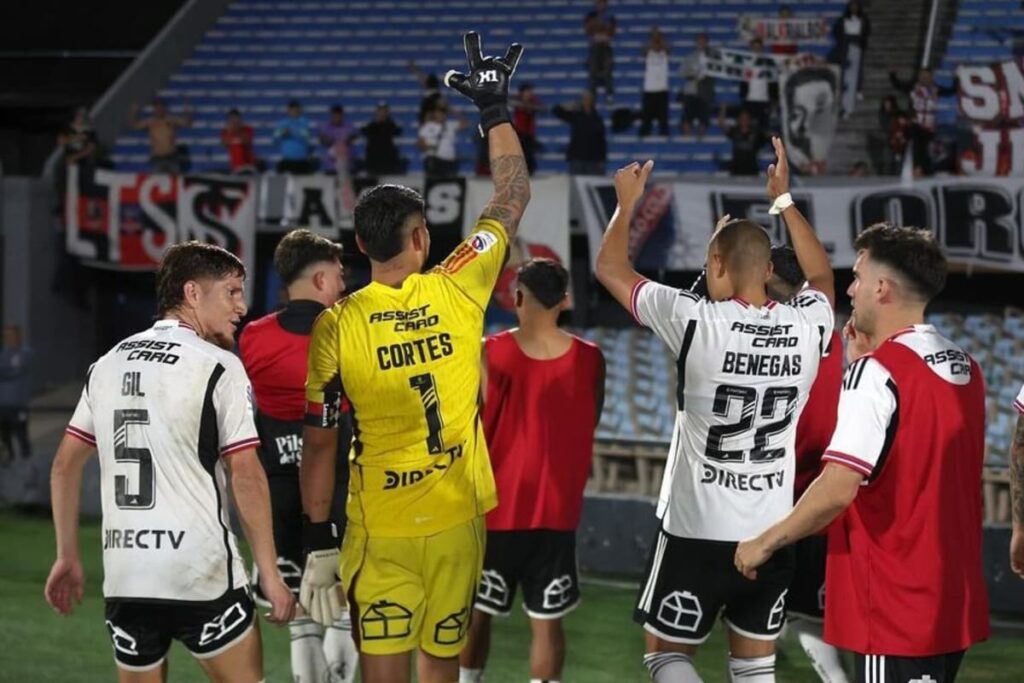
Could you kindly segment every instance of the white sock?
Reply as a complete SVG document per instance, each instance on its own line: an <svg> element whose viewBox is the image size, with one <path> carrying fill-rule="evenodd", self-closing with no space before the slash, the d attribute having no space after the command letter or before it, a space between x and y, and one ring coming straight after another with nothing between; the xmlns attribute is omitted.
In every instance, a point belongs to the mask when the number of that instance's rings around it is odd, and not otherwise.
<svg viewBox="0 0 1024 683"><path fill-rule="evenodd" d="M730 655L728 660L731 683L775 683L775 654L766 657L750 658L737 658Z"/></svg>
<svg viewBox="0 0 1024 683"><path fill-rule="evenodd" d="M328 668L323 649L323 635L321 626L308 617L299 617L288 624L291 638L291 665L294 683L320 683L328 678Z"/></svg>
<svg viewBox="0 0 1024 683"><path fill-rule="evenodd" d="M459 683L482 683L484 669L469 669L460 667L459 674Z"/></svg>
<svg viewBox="0 0 1024 683"><path fill-rule="evenodd" d="M797 635L800 644L804 650L823 683L850 683L842 663L839 650L822 639L822 625L802 619L794 619L789 622L790 626Z"/></svg>
<svg viewBox="0 0 1024 683"><path fill-rule="evenodd" d="M654 683L703 683L693 664L692 659L686 654L675 652L659 652L644 654L644 663L647 668Z"/></svg>
<svg viewBox="0 0 1024 683"><path fill-rule="evenodd" d="M560 683L560 681L556 679L549 679L531 678L530 683Z"/></svg>
<svg viewBox="0 0 1024 683"><path fill-rule="evenodd" d="M344 612L341 617L327 628L323 640L323 651L328 668L331 673L331 683L350 683L354 680L358 666L359 654L351 633L351 620L348 612Z"/></svg>

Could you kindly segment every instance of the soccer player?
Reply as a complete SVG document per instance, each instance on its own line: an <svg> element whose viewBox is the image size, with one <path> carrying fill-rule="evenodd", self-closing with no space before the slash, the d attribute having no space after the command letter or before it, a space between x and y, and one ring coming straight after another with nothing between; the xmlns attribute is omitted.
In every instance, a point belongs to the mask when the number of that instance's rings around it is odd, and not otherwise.
<svg viewBox="0 0 1024 683"><path fill-rule="evenodd" d="M772 273L769 236L761 226L748 220L721 220L708 245L706 273L707 298L652 282L636 274L628 260L628 224L654 163L633 164L618 171L614 179L619 204L606 233L597 261L597 278L636 319L666 342L678 360L677 418L657 510L660 522L635 616L647 632L645 663L656 683L688 683L700 680L691 658L707 638L720 611L728 628L730 674L734 682L763 683L774 681L775 643L785 619L785 596L792 578L793 558L788 549L775 553L757 581L748 581L734 570L733 557L737 541L759 532L791 510L795 467L794 448L796 422L817 372L820 357L827 352L833 328L833 276L827 254L788 193L788 165L781 139L773 138L778 161L768 168L767 193L774 213L782 213L799 262L809 284L787 305L768 298L765 286Z"/></svg>
<svg viewBox="0 0 1024 683"><path fill-rule="evenodd" d="M1012 530L1010 552L1011 568L1020 578L1024 578L1024 386L1014 402L1014 407L1020 414L1018 418L1011 446L1010 470L1012 509Z"/></svg>
<svg viewBox="0 0 1024 683"><path fill-rule="evenodd" d="M592 464L594 432L603 406L605 370L604 356L597 346L558 329L558 314L568 307L568 271L553 259L535 258L519 268L515 300L519 328L487 338L484 349L484 426L500 503L487 517L487 542L482 579L476 599L467 648L462 652L461 682L481 682L488 654L492 615L509 615L517 586L521 584L534 638L529 659L532 680L558 683L565 658L565 639L560 620L580 603L574 534L579 523L584 488Z"/></svg>
<svg viewBox="0 0 1024 683"><path fill-rule="evenodd" d="M272 505L274 538L278 552L277 565L292 592L298 596L304 558L302 543L302 511L299 483L299 460L301 456L308 350L313 323L320 312L337 301L345 289L341 262L342 246L304 229L288 232L276 246L273 264L287 290L288 302L285 308L247 324L240 337L240 356L253 385L256 407L256 422L262 445L258 451L268 478ZM291 665L296 681L337 681L346 683L354 679L358 656L352 638L347 612L325 630L300 609L289 627L291 638ZM338 470L339 490L344 496L348 478L347 456L352 438L347 412L342 412L338 455L343 464ZM257 602L261 599L258 582L254 580ZM343 511L336 521L343 527Z"/></svg>
<svg viewBox="0 0 1024 683"><path fill-rule="evenodd" d="M966 648L989 636L989 608L982 566L982 513L981 484L985 435L985 388L980 368L970 356L923 321L925 308L945 284L948 263L930 231L881 224L868 228L854 241L858 252L850 289L853 312L846 329L849 366L843 381L836 430L822 458L826 466L788 516L737 547L736 567L750 578L760 575L759 565L779 549L829 525L826 595L825 636L828 642L856 653L856 678L861 683L953 682Z"/></svg>
<svg viewBox="0 0 1024 683"><path fill-rule="evenodd" d="M483 559L485 537L484 514L496 505L495 487L478 408L484 312L530 196L528 170L507 109L508 85L523 49L514 43L503 58L483 57L477 33L464 36L471 74L449 73L445 81L481 109L480 130L488 138L495 191L471 235L437 268L421 274L431 244L421 196L408 188L384 184L362 195L354 211L357 245L371 260L371 283L325 311L314 326L307 383L307 413L300 478L304 511L310 519L304 534L308 553L300 594L301 603L320 624L333 619L340 606L337 599L338 539L327 519L333 494L337 410L343 396L350 402L354 431L347 527L341 552L341 574L361 655L361 676L368 683L401 683L410 679L410 652L417 650L418 680L424 683L455 682Z"/></svg>
<svg viewBox="0 0 1024 683"><path fill-rule="evenodd" d="M172 640L180 640L195 657L211 680L250 683L263 679L261 647L252 596L227 509L227 482L259 572L261 589L271 605L270 621L283 624L293 617L295 601L277 570L266 478L255 450L259 442L253 419L249 383L240 361L231 352L235 330L246 311L243 295L245 269L237 257L217 246L189 242L169 247L157 273L158 322L151 328L121 341L90 367L83 392L52 466L51 493L58 553L45 587L46 598L57 612L70 615L75 601L81 602L85 580L78 550L78 514L83 467L98 450L101 477L105 618L121 683L146 683L166 680L166 659Z"/></svg>
<svg viewBox="0 0 1024 683"><path fill-rule="evenodd" d="M795 543L795 571L786 600L788 622L823 683L847 683L848 679L838 650L822 639L822 624L824 619L826 536L821 532ZM800 497L821 470L821 458L835 428L838 403L843 373L843 347L840 332L833 330L828 355L823 357L806 405L796 426L796 470L794 490L794 503ZM785 246L777 246L772 249L773 274L767 284L768 295L779 301L790 301L804 284L805 278L792 248Z"/></svg>

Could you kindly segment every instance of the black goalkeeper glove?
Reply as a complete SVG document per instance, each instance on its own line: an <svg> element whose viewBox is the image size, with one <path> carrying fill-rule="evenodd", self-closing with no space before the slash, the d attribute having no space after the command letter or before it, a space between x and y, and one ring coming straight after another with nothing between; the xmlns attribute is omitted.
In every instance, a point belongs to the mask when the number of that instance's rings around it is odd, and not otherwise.
<svg viewBox="0 0 1024 683"><path fill-rule="evenodd" d="M508 110L508 95L509 83L523 52L523 46L514 42L508 49L504 57L500 58L482 56L481 38L478 33L472 31L464 34L464 47L470 71L469 76L452 70L445 75L445 84L469 99L479 108L481 116L479 127L481 135L486 137L488 131L495 126L504 123L512 123Z"/></svg>

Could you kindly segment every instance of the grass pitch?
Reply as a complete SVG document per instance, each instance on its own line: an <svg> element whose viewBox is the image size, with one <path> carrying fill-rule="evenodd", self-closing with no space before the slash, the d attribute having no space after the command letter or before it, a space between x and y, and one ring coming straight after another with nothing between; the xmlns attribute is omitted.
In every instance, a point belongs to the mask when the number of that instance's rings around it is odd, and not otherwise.
<svg viewBox="0 0 1024 683"><path fill-rule="evenodd" d="M85 600L71 618L58 617L45 602L42 589L54 554L53 530L47 518L4 512L0 514L0 545L8 554L0 574L0 681L34 681L38 683L74 681L110 681L116 678L110 644L103 623L101 544L99 523L83 522L80 539L87 584ZM609 683L648 681L641 659L643 638L641 629L630 621L636 590L585 583L583 605L566 618L568 652L564 683ZM509 619L496 619L486 679L488 683L521 683L528 680L529 628L525 614L517 608ZM998 637L969 651L958 680L964 682L1018 682L1024 679L1024 638ZM290 681L288 630L262 623L266 681L284 683ZM795 640L783 640L776 676L780 682L814 683L818 680ZM725 637L719 627L697 657L697 666L706 683L727 683ZM169 680L176 683L205 680L197 665L178 643L171 650Z"/></svg>

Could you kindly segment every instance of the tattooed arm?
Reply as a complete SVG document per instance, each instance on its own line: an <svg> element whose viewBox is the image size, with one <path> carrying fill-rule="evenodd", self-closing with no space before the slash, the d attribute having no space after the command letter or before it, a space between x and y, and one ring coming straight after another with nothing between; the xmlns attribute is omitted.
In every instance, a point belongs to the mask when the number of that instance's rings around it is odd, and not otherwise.
<svg viewBox="0 0 1024 683"><path fill-rule="evenodd" d="M1024 413L1018 416L1010 451L1010 476L1012 519L1013 525L1010 549L1010 556L1011 568L1019 577L1024 578Z"/></svg>
<svg viewBox="0 0 1024 683"><path fill-rule="evenodd" d="M517 133L511 124L505 123L496 126L488 132L491 172L495 187L493 196L483 210L480 218L490 218L498 221L504 226L510 244L515 239L520 221L530 198L529 175Z"/></svg>

